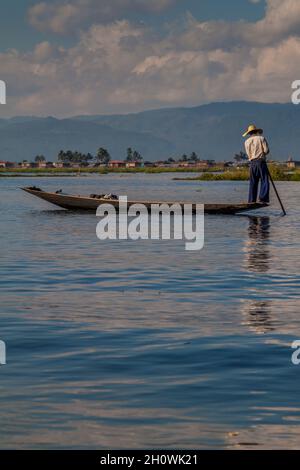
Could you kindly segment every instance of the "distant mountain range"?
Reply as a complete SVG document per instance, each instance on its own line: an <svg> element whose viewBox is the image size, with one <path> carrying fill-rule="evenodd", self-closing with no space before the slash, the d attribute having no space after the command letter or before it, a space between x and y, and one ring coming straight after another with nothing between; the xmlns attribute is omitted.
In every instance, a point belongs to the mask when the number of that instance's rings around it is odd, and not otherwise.
<svg viewBox="0 0 300 470"><path fill-rule="evenodd" d="M243 149L243 139L241 135L251 122L263 127L270 143L273 159L285 160L291 155L295 160L300 159L300 107L290 104L267 104L251 102L229 102L227 103L216 103L190 108L170 108L125 115L78 116L65 119L29 117L17 117L9 119L0 119L0 160L16 161L31 160L38 154L43 154L49 161L55 161L59 150L77 150L94 154L100 146L107 148L114 159L124 159L128 146L138 150L146 160L152 161L172 157L178 157L185 153L189 154L194 151L203 159L232 160L235 154Z"/></svg>

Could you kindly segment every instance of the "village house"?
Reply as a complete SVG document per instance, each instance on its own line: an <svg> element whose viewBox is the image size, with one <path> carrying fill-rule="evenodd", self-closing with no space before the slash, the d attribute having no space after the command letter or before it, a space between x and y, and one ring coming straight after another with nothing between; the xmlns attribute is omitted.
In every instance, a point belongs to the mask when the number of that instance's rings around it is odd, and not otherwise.
<svg viewBox="0 0 300 470"><path fill-rule="evenodd" d="M19 164L21 167L22 168L31 168L35 167L35 164L34 164L30 162L24 161Z"/></svg>
<svg viewBox="0 0 300 470"><path fill-rule="evenodd" d="M185 162L180 162L176 165L180 168L186 168L190 167L195 166L195 163L194 163L187 161L183 161Z"/></svg>
<svg viewBox="0 0 300 470"><path fill-rule="evenodd" d="M106 168L108 165L105 163L96 163L90 162L88 166L90 167L97 168Z"/></svg>
<svg viewBox="0 0 300 470"><path fill-rule="evenodd" d="M78 169L82 168L83 165L80 163L71 163L70 166L71 168Z"/></svg>
<svg viewBox="0 0 300 470"><path fill-rule="evenodd" d="M47 162L43 161L42 162L38 162L37 165L38 168L53 168L54 166L55 165L51 162Z"/></svg>
<svg viewBox="0 0 300 470"><path fill-rule="evenodd" d="M156 167L162 168L167 167L169 167L169 164L165 163L167 162L161 161L157 161L155 162L154 162L153 166Z"/></svg>
<svg viewBox="0 0 300 470"><path fill-rule="evenodd" d="M126 165L124 161L116 160L111 160L108 165L109 168L125 168Z"/></svg>
<svg viewBox="0 0 300 470"><path fill-rule="evenodd" d="M126 162L126 168L141 168L145 165L144 164L143 162Z"/></svg>
<svg viewBox="0 0 300 470"><path fill-rule="evenodd" d="M196 166L198 168L209 168L215 166L216 164L215 160L202 160L198 162L197 161Z"/></svg>
<svg viewBox="0 0 300 470"><path fill-rule="evenodd" d="M214 160L202 160L200 161L183 161L176 163L173 166L180 168L195 168L204 169L209 168L217 164L216 163Z"/></svg>
<svg viewBox="0 0 300 470"><path fill-rule="evenodd" d="M62 168L69 167L70 165L69 163L59 162L54 162L53 165L53 167L58 168Z"/></svg>
<svg viewBox="0 0 300 470"><path fill-rule="evenodd" d="M0 161L0 168L11 168L15 167L15 163L7 161Z"/></svg>
<svg viewBox="0 0 300 470"><path fill-rule="evenodd" d="M179 163L179 167L195 168L200 169L206 169L212 167L216 165L216 162L213 160L200 160L202 161L192 162L181 162Z"/></svg>
<svg viewBox="0 0 300 470"><path fill-rule="evenodd" d="M290 169L295 169L300 168L300 161L295 161L291 158L289 158L289 160L287 162L287 167Z"/></svg>

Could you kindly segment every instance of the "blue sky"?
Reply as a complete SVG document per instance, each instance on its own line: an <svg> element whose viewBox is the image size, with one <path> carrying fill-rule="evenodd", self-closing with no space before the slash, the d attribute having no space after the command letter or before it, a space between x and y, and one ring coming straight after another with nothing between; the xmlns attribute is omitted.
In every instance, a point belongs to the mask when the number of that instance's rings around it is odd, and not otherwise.
<svg viewBox="0 0 300 470"><path fill-rule="evenodd" d="M298 65L300 61L300 0L54 0L50 1L32 0L2 0L0 19L0 79L7 84L7 105L0 105L0 116L27 115L42 115L67 116L79 114L101 114L126 113L163 107L194 106L210 102L242 100L268 102L288 102L291 98L291 83L299 78Z"/></svg>

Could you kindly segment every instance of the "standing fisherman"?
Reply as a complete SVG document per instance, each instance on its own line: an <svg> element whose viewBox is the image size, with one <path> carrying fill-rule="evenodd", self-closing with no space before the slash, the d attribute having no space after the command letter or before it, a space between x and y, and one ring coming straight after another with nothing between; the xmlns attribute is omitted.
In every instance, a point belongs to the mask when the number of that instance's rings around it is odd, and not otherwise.
<svg viewBox="0 0 300 470"><path fill-rule="evenodd" d="M266 161L266 157L270 151L267 141L263 135L263 131L254 125L250 125L247 130L243 135L243 137L249 136L245 143L245 147L248 158L250 162L250 174L249 203L255 203L257 199L259 181L261 182L259 200L259 202L265 203L269 203L269 193L270 189L269 178L269 174Z"/></svg>

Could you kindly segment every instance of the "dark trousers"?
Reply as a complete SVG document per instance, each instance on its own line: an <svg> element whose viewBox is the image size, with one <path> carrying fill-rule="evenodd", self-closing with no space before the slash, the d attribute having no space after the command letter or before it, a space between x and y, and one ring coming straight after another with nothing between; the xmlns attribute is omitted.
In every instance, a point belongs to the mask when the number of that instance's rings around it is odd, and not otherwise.
<svg viewBox="0 0 300 470"><path fill-rule="evenodd" d="M248 202L252 203L257 201L258 190L259 180L261 184L260 188L259 202L269 203L269 195L270 187L268 171L267 164L264 159L259 159L250 162L250 179L249 198Z"/></svg>

